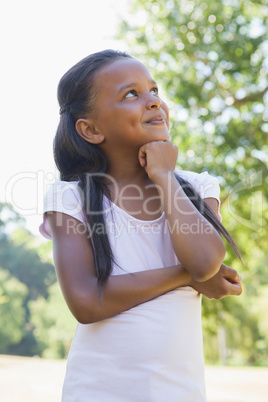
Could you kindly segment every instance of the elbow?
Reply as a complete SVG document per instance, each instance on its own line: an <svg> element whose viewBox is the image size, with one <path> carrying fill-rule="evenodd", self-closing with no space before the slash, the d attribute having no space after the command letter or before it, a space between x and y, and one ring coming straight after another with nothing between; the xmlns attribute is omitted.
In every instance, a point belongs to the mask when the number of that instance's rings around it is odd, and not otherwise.
<svg viewBox="0 0 268 402"><path fill-rule="evenodd" d="M203 267L206 269L200 269L200 266L198 273L192 274L193 279L197 282L203 282L207 281L217 274L217 273L219 270L221 265L214 265L211 267L207 267L209 266Z"/></svg>
<svg viewBox="0 0 268 402"><path fill-rule="evenodd" d="M221 266L225 256L225 248L223 244L223 247L219 250L203 260L204 261L199 261L199 263L196 267L191 274L194 280L198 282L204 282L210 279L217 274Z"/></svg>
<svg viewBox="0 0 268 402"><path fill-rule="evenodd" d="M93 316L89 309L85 308L84 308L81 306L75 305L77 306L69 306L69 308L72 314L77 321L82 324L90 324L94 322Z"/></svg>
<svg viewBox="0 0 268 402"><path fill-rule="evenodd" d="M84 305L81 303L79 308L77 308L75 313L75 317L79 323L84 324L92 324L100 321L106 318L101 308L100 302L95 301L88 304Z"/></svg>
<svg viewBox="0 0 268 402"><path fill-rule="evenodd" d="M85 325L87 324L91 324L97 322L101 320L100 313L100 305L88 295L82 295L80 294L71 300L75 300L75 302L68 303L68 300L66 300L69 308L72 314L76 320L80 323Z"/></svg>
<svg viewBox="0 0 268 402"><path fill-rule="evenodd" d="M80 311L74 314L73 312L73 314L75 318L80 324L85 324L83 325L90 324L91 324L95 322L93 318L88 312Z"/></svg>
<svg viewBox="0 0 268 402"><path fill-rule="evenodd" d="M91 311L89 310L91 309L85 308L86 309L81 308L74 311L72 311L72 313L77 321L81 324L87 325L88 324L92 324L101 320L96 313L97 312Z"/></svg>

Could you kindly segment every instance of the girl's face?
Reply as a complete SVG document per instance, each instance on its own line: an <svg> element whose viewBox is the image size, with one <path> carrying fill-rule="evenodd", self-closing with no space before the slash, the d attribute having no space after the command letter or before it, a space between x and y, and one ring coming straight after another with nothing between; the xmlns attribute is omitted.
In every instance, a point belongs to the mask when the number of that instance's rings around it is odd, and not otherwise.
<svg viewBox="0 0 268 402"><path fill-rule="evenodd" d="M96 93L95 108L93 116L94 124L94 128L104 136L104 140L101 146L104 151L111 151L116 148L121 147L122 150L133 149L137 149L146 143L154 141L164 141L169 140L169 119L168 106L159 98L157 85L152 78L145 66L141 63L134 59L118 59L102 69L98 74L95 86Z"/></svg>

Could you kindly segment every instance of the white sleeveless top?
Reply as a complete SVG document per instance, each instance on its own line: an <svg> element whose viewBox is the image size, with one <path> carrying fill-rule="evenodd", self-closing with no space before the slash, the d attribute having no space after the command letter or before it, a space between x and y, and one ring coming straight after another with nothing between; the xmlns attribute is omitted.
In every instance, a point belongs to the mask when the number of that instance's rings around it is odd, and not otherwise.
<svg viewBox="0 0 268 402"><path fill-rule="evenodd" d="M96 323L86 325L78 323L76 331L69 354L63 390L62 402L206 402L205 389L200 295L190 287L182 287L135 307L116 316ZM159 218L152 221L143 221L135 218L104 198L105 220L111 245L116 261L122 269L114 264L112 275L117 275L176 265L178 260L173 250L164 212ZM45 199L45 212L50 211L62 212L84 222L77 182L69 182L57 181L49 190ZM219 201L219 186L217 180L205 172L201 174L185 171L179 171L180 176L190 182L203 198L215 198ZM51 231L44 213L44 221L39 230L46 238L51 238Z"/></svg>

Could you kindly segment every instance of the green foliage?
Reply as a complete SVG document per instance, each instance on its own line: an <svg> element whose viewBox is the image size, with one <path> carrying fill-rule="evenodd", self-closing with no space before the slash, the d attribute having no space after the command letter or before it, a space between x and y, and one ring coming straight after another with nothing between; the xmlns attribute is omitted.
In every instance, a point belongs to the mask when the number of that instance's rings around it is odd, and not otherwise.
<svg viewBox="0 0 268 402"><path fill-rule="evenodd" d="M27 287L15 278L10 276L8 272L0 268L0 353L4 353L7 351L7 347L11 344L19 343L25 334L26 316L26 312L24 304L28 292Z"/></svg>
<svg viewBox="0 0 268 402"><path fill-rule="evenodd" d="M0 235L5 232L9 232L10 226L14 228L19 226L23 224L24 223L24 219L17 213L11 204L3 203L0 202Z"/></svg>
<svg viewBox="0 0 268 402"><path fill-rule="evenodd" d="M60 290L58 283L56 283L49 288L49 294L47 300L41 297L35 301L31 301L29 304L31 315L31 321L34 326L34 333L39 345L40 344L42 356L52 358L64 358L68 353L77 322L71 314L67 307Z"/></svg>
<svg viewBox="0 0 268 402"><path fill-rule="evenodd" d="M17 232L13 233L14 240L11 236L4 234L3 233L0 239L0 266L7 270L15 277L23 283L29 288L29 299L35 299L41 295L47 298L47 288L55 282L56 278L54 268L51 263L42 261L37 251L33 248L32 244L34 241L34 236L25 229L21 227Z"/></svg>
<svg viewBox="0 0 268 402"><path fill-rule="evenodd" d="M242 365L246 362L252 365L268 365L268 359L267 335L266 328L268 322L264 320L264 313L255 307L261 305L261 300L259 297L249 298L246 289L243 295L239 298L232 296L219 301L204 299L203 304L204 347L205 351L206 361L211 364L220 360L221 363L238 364ZM226 338L222 346L224 350L220 351L219 338L219 330L223 330ZM222 352L222 357L218 354Z"/></svg>
<svg viewBox="0 0 268 402"><path fill-rule="evenodd" d="M242 254L244 267L227 245L226 263L242 273L245 291L241 298L232 297L218 301L203 299L204 344L206 360L211 363L218 361L231 364L268 364L267 351L267 339L268 319L263 308L268 282L266 271L267 262L268 194L268 111L268 45L267 28L268 10L266 1L236 0L205 1L201 0L131 0L129 4L129 12L122 24L118 36L127 43L130 54L145 63L160 87L160 95L167 103L170 109L171 131L172 140L179 148L178 164L182 169L200 172L206 170L217 177L221 186L221 212L224 224L237 242ZM221 357L218 340L224 334L225 350Z"/></svg>
<svg viewBox="0 0 268 402"><path fill-rule="evenodd" d="M48 296L48 289L56 280L54 268L51 263L48 262L50 257L45 259L44 253L41 260L39 246L35 237L22 226L24 222L11 205L1 203L0 206L0 254L1 278L0 296L2 301L7 300L9 301L0 305L1 313L0 321L1 323L0 329L1 353L6 353L26 355L32 355L40 353L41 349L33 333L34 328L31 319L29 308L29 301L34 300L41 296L45 298Z"/></svg>
<svg viewBox="0 0 268 402"><path fill-rule="evenodd" d="M59 289L52 261L52 246L51 242L42 243L22 226L24 222L13 208L7 204L0 204L0 266L3 266L0 270L0 353L6 353L24 355L38 355L46 357L61 358L66 357L74 333L76 322L68 309Z"/></svg>

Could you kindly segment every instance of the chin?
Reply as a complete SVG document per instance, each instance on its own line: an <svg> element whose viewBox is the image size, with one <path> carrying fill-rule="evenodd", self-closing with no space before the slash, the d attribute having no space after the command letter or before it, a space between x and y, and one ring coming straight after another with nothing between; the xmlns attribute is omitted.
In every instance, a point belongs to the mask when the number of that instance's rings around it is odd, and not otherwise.
<svg viewBox="0 0 268 402"><path fill-rule="evenodd" d="M161 138L156 139L156 141L170 141L171 139L172 138L168 135L166 135Z"/></svg>
<svg viewBox="0 0 268 402"><path fill-rule="evenodd" d="M170 135L166 133L161 134L159 133L156 135L152 135L151 138L152 138L151 141L170 141L171 139Z"/></svg>

